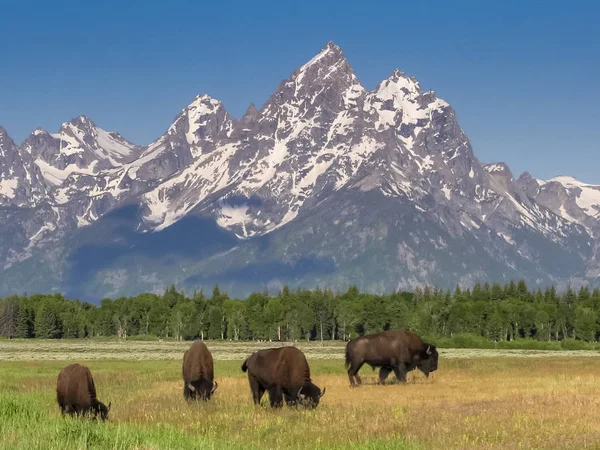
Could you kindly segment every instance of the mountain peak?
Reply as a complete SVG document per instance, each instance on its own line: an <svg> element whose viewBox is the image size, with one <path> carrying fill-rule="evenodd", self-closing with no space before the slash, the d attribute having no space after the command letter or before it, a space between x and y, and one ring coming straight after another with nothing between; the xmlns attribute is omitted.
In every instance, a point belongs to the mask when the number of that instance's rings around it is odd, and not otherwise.
<svg viewBox="0 0 600 450"><path fill-rule="evenodd" d="M215 113L215 111L224 107L221 101L214 98L207 94L203 94L195 97L193 101L182 110L182 114L186 112L189 114L199 115Z"/></svg>
<svg viewBox="0 0 600 450"><path fill-rule="evenodd" d="M14 143L12 139L8 134L5 128L1 126L0 127L0 148L5 145L9 145L7 146L10 147L15 144Z"/></svg>
<svg viewBox="0 0 600 450"><path fill-rule="evenodd" d="M394 69L394 70L388 79L383 82L387 86L393 85L396 89L404 92L404 94L412 96L422 94L422 91L418 81L414 76L409 76L404 72L398 69Z"/></svg>
<svg viewBox="0 0 600 450"><path fill-rule="evenodd" d="M10 149L14 144L14 143L6 131L5 127L0 126L0 157L4 155L5 149L9 148ZM2 174L1 170L0 172L0 176ZM0 167L1 165L1 160L0 162Z"/></svg>
<svg viewBox="0 0 600 450"><path fill-rule="evenodd" d="M332 66L336 64L336 63L340 64L347 63L346 59L341 48L339 47L330 40L321 50L321 51L312 58L307 63L300 67L300 72L304 72L311 67L317 64L320 66Z"/></svg>
<svg viewBox="0 0 600 450"><path fill-rule="evenodd" d="M243 117L242 116L242 121L246 121L254 119L258 114L258 111L254 103L250 103Z"/></svg>
<svg viewBox="0 0 600 450"><path fill-rule="evenodd" d="M219 100L215 99L209 95L207 94L203 94L201 95L197 95L192 103L207 103L216 104L221 103Z"/></svg>
<svg viewBox="0 0 600 450"><path fill-rule="evenodd" d="M417 82L416 78L410 76L403 71L397 68L392 71L392 73L389 78L395 80L402 78L413 80L415 82Z"/></svg>
<svg viewBox="0 0 600 450"><path fill-rule="evenodd" d="M326 45L323 47L322 51L326 51L325 50L329 51L342 52L341 48L338 46L332 41L328 41Z"/></svg>
<svg viewBox="0 0 600 450"><path fill-rule="evenodd" d="M528 171L524 171L519 177L519 180L525 180L534 179Z"/></svg>
<svg viewBox="0 0 600 450"><path fill-rule="evenodd" d="M31 135L35 136L42 135L47 135L49 134L48 131L40 127L39 127L35 129L30 133L30 137Z"/></svg>
<svg viewBox="0 0 600 450"><path fill-rule="evenodd" d="M63 123L61 127L61 131L64 131L65 129L74 128L84 130L91 128L96 128L96 124L88 117L84 115L80 115L67 122Z"/></svg>

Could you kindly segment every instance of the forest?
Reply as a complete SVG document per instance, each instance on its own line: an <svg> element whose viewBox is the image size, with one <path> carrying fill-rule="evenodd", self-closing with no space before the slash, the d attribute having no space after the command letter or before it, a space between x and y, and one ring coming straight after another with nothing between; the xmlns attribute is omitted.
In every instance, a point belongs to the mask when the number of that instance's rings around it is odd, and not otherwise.
<svg viewBox="0 0 600 450"><path fill-rule="evenodd" d="M156 338L182 340L197 338L224 340L347 340L361 335L389 329L408 328L424 336L439 340L466 333L486 340L500 342L526 338L537 341L552 341L573 340L597 342L600 332L600 290L583 287L576 291L569 289L559 294L553 286L544 290L530 290L524 281L512 282L505 284L475 284L472 289L442 290L428 287L410 292L397 292L386 295L363 294L355 286L338 293L326 289L300 290L293 291L285 287L274 297L265 292L251 294L247 299L232 299L216 285L209 296L200 290L189 296L172 286L161 295L146 293L137 296L101 300L99 305L64 298L61 294L12 296L0 299L0 336L8 338L41 338L46 339L108 337L123 339Z"/></svg>

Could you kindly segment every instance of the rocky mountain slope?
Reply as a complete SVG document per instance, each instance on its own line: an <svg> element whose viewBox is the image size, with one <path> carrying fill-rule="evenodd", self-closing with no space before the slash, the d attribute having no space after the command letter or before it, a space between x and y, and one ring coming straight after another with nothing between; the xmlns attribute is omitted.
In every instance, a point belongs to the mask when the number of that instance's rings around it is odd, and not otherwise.
<svg viewBox="0 0 600 450"><path fill-rule="evenodd" d="M340 48L330 42L312 59L292 73L258 111L252 104L241 121L229 116L222 103L205 95L196 97L159 139L144 148L134 145L115 132L103 131L84 115L62 125L57 135L38 128L18 147L0 127L0 255L4 262L0 274L0 294L56 290L91 299L161 289L173 282L188 290L219 283L234 294L285 284L308 287L318 284L340 289L352 284L378 292L412 288L425 283L443 286L525 277L532 285L598 283L600 279L600 186L587 185L565 176L542 182L525 173L516 181L506 164L480 164L450 105L430 91L423 91L417 80L396 69L371 92L362 86Z"/></svg>

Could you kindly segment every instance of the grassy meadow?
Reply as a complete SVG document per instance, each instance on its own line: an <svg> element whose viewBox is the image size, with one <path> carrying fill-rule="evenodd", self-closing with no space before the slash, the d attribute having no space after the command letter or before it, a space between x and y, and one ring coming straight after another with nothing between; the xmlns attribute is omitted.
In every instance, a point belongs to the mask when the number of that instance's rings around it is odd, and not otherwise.
<svg viewBox="0 0 600 450"><path fill-rule="evenodd" d="M280 449L349 448L380 449L569 449L600 448L600 354L591 351L441 350L439 370L427 380L421 373L412 372L406 385L375 386L376 372L365 366L361 371L365 386L350 390L342 359L343 343L299 344L308 357L315 383L328 389L318 409L310 411L292 409L270 410L266 395L260 408L253 406L245 374L240 371L241 360L253 351L274 343L207 343L215 358L215 371L219 387L210 403L189 405L183 401L180 375L181 357L190 342L44 341L0 341L0 449ZM94 374L99 400L113 404L109 423L101 423L60 417L55 397L56 378L61 368L75 360L88 365Z"/></svg>

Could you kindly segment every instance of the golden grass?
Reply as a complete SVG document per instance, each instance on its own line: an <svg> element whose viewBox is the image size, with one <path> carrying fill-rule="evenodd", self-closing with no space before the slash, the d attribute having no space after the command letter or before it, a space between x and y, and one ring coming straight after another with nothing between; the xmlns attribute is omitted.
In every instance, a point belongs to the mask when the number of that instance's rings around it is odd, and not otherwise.
<svg viewBox="0 0 600 450"><path fill-rule="evenodd" d="M406 385L375 386L376 374L368 368L361 370L365 386L351 390L341 360L310 360L314 382L328 391L315 411L301 411L287 408L270 410L265 396L262 407L253 407L245 375L239 369L240 361L217 361L215 371L220 386L210 403L189 405L183 401L179 361L92 361L88 364L94 374L100 400L113 402L110 424L97 426L117 427L114 432L126 434L130 430L152 430L156 433L180 433L190 442L205 442L196 448L205 448L207 441L215 448L392 448L455 449L569 449L600 448L600 421L597 417L600 406L600 358L562 357L558 356L544 358L440 359L440 369L427 379L420 373L412 372ZM38 408L49 421L61 420L55 402L54 386L58 370L67 363L49 361L31 362L5 362L0 364L0 401L6 393ZM0 439L1 448L8 448L26 437L17 425ZM177 448L158 443L135 448ZM0 410L0 431L9 429Z"/></svg>

